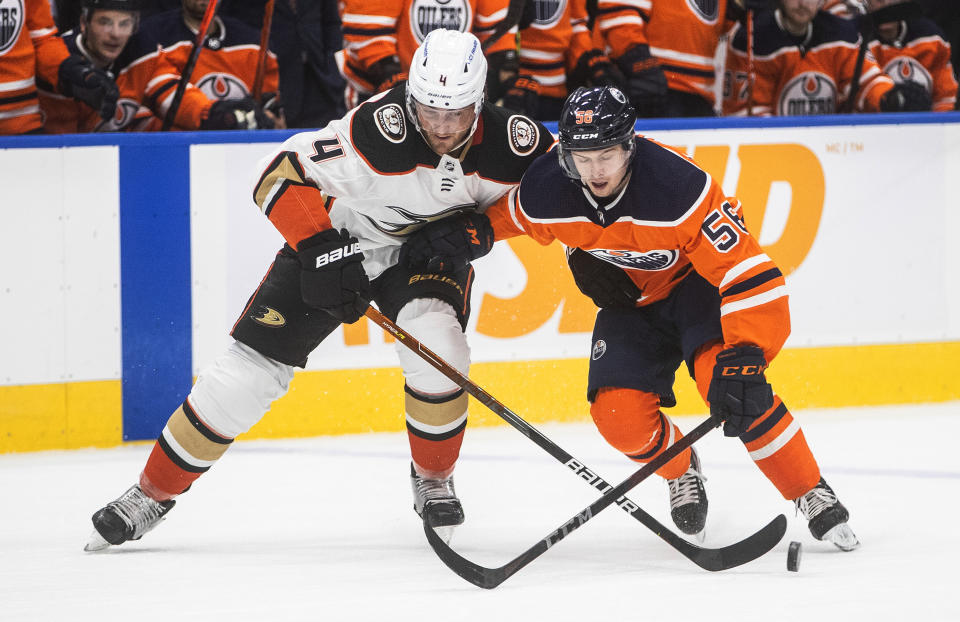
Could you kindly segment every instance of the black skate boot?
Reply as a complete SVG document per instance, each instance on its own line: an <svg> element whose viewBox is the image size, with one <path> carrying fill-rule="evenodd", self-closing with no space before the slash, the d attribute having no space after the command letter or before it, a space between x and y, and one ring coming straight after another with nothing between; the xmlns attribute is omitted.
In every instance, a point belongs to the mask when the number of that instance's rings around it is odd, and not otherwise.
<svg viewBox="0 0 960 622"><path fill-rule="evenodd" d="M463 523L465 518L461 503L456 494L452 476L444 479L432 479L419 476L411 463L411 482L414 498L414 509L427 525L434 528L445 540L449 541L453 528Z"/></svg>
<svg viewBox="0 0 960 622"><path fill-rule="evenodd" d="M835 493L822 477L816 486L805 494L794 500L795 506L804 516L808 521L808 526L812 535L818 540L828 541L844 551L851 551L857 548L860 544L857 538L847 523L849 519L849 512L838 500Z"/></svg>
<svg viewBox="0 0 960 622"><path fill-rule="evenodd" d="M99 510L91 517L95 530L84 550L89 551L100 551L111 545L118 545L130 540L137 540L157 525L175 504L174 500L158 502L146 495L138 485L134 485L118 498Z"/></svg>
<svg viewBox="0 0 960 622"><path fill-rule="evenodd" d="M691 448L690 466L684 474L674 480L667 480L670 494L671 516L675 524L683 533L691 535L699 534L704 530L708 508L708 502L704 485L705 478L701 472L700 464L697 452Z"/></svg>

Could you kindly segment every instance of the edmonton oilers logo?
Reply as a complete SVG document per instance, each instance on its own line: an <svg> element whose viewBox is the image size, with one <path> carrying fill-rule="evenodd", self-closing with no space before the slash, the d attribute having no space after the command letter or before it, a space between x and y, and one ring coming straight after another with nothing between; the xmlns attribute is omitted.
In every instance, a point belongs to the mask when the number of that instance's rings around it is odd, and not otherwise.
<svg viewBox="0 0 960 622"><path fill-rule="evenodd" d="M597 360L602 357L605 353L607 348L605 341L601 339L595 342L593 346L591 356L592 360Z"/></svg>
<svg viewBox="0 0 960 622"><path fill-rule="evenodd" d="M688 5L700 19L708 23L716 23L719 13L719 0L686 0Z"/></svg>
<svg viewBox="0 0 960 622"><path fill-rule="evenodd" d="M235 99L241 99L248 96L249 92L245 84L234 75L223 73L211 73L204 76L196 85L208 98L216 100Z"/></svg>
<svg viewBox="0 0 960 622"><path fill-rule="evenodd" d="M804 72L790 80L781 91L778 104L778 114L782 116L789 115L810 115L835 113L837 98L837 91L836 86L832 79L820 72Z"/></svg>
<svg viewBox="0 0 960 622"><path fill-rule="evenodd" d="M533 0L533 3L535 15L533 23L544 26L554 24L563 14L567 4L567 0Z"/></svg>
<svg viewBox="0 0 960 622"><path fill-rule="evenodd" d="M24 24L25 18L24 11L23 0L0 0L0 55L5 54L17 41Z"/></svg>
<svg viewBox="0 0 960 622"><path fill-rule="evenodd" d="M680 253L676 250L654 250L645 252L612 250L601 249L588 251L593 255L600 259L624 268L648 271L661 271L669 268L677 262Z"/></svg>
<svg viewBox="0 0 960 622"><path fill-rule="evenodd" d="M418 43L421 43L429 32L438 29L455 30L466 33L473 19L471 7L469 0L414 0L410 7L410 22Z"/></svg>
<svg viewBox="0 0 960 622"><path fill-rule="evenodd" d="M109 119L101 122L96 126L95 131L102 132L118 131L124 129L135 120L136 114L140 107L140 103L128 98L121 98L117 103L114 115Z"/></svg>
<svg viewBox="0 0 960 622"><path fill-rule="evenodd" d="M914 82L924 87L928 93L932 92L933 80L927 69L912 57L902 56L894 59L885 65L883 70L895 83Z"/></svg>

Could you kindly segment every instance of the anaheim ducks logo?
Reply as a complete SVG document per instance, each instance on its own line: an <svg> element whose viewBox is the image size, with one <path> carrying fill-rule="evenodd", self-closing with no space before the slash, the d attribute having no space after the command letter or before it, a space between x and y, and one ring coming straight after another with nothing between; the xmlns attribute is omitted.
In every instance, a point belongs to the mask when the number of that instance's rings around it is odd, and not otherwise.
<svg viewBox="0 0 960 622"><path fill-rule="evenodd" d="M124 129L134 122L137 113L141 106L139 102L128 98L122 98L118 100L114 114L110 119L99 122L95 127L94 131L99 132L108 132L119 131Z"/></svg>
<svg viewBox="0 0 960 622"><path fill-rule="evenodd" d="M778 114L782 116L787 115L806 115L829 114L836 112L837 98L837 87L831 78L821 72L804 72L790 80L781 91L778 104Z"/></svg>
<svg viewBox="0 0 960 622"><path fill-rule="evenodd" d="M256 313L250 316L253 320L265 326L276 328L283 327L286 323L284 316L276 310L270 307L264 306L259 306Z"/></svg>
<svg viewBox="0 0 960 622"><path fill-rule="evenodd" d="M567 0L533 0L534 16L533 24L544 27L552 26L556 23L564 13L567 5Z"/></svg>
<svg viewBox="0 0 960 622"><path fill-rule="evenodd" d="M607 350L607 346L604 340L601 339L596 341L593 346L591 354L591 360L597 360L603 356Z"/></svg>
<svg viewBox="0 0 960 622"><path fill-rule="evenodd" d="M701 20L711 24L716 23L719 15L719 0L686 0L687 4Z"/></svg>
<svg viewBox="0 0 960 622"><path fill-rule="evenodd" d="M600 259L624 268L648 271L659 271L668 269L676 263L680 253L676 250L654 250L646 252L619 250L595 249L588 252Z"/></svg>
<svg viewBox="0 0 960 622"><path fill-rule="evenodd" d="M250 94L245 84L238 78L232 74L222 73L211 73L204 76L196 85L209 99L219 100L232 99L242 99Z"/></svg>
<svg viewBox="0 0 960 622"><path fill-rule="evenodd" d="M405 118L401 107L397 104L392 103L381 107L375 111L374 115L377 126L381 134L388 140L394 143L402 143L406 135L406 129Z"/></svg>
<svg viewBox="0 0 960 622"><path fill-rule="evenodd" d="M25 19L23 0L0 0L0 57L11 49L18 39L24 25Z"/></svg>
<svg viewBox="0 0 960 622"><path fill-rule="evenodd" d="M518 115L513 115L508 120L508 142L511 149L517 156L525 156L530 154L536 146L539 136L539 131L535 123L526 117Z"/></svg>
<svg viewBox="0 0 960 622"><path fill-rule="evenodd" d="M895 83L914 82L924 87L928 93L932 93L933 82L932 77L925 67L912 57L902 56L894 59L885 65L883 70Z"/></svg>
<svg viewBox="0 0 960 622"><path fill-rule="evenodd" d="M422 43L428 33L437 29L445 29L466 32L472 23L473 18L470 0L415 0L411 3L409 16L413 31L418 43Z"/></svg>

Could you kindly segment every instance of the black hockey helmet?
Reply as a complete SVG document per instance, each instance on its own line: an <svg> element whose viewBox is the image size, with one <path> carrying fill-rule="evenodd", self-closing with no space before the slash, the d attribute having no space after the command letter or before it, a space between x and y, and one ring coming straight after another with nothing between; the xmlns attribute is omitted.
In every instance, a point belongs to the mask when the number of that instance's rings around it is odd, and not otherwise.
<svg viewBox="0 0 960 622"><path fill-rule="evenodd" d="M572 160L571 151L594 150L602 149L621 144L633 159L636 113L623 92L614 87L604 87L580 87L566 99L558 123L559 142L557 149L561 166L567 175L573 179L579 180L580 176Z"/></svg>

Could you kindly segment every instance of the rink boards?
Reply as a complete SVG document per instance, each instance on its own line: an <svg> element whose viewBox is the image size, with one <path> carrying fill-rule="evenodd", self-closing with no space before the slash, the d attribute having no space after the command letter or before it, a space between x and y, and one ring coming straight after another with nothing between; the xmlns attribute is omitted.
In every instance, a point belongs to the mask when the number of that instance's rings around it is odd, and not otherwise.
<svg viewBox="0 0 960 622"><path fill-rule="evenodd" d="M232 133L0 138L0 180L3 184L4 224L0 229L0 318L0 452L102 446L155 438L169 415L188 392L194 375L229 343L228 331L282 242L249 198L257 162L292 132ZM769 373L779 394L793 408L960 400L960 386L951 371L960 368L960 251L952 239L960 224L953 185L960 176L960 114L821 118L799 127L795 119L652 121L640 128L647 136L686 148L745 208L747 225L787 275L794 332ZM500 244L478 263L469 331L474 363L470 377L529 421L584 420L586 372L594 307L572 284L559 245L544 247L523 238ZM307 369L296 374L291 390L247 436L278 437L402 430L402 383L392 342L364 319L333 334L311 357ZM691 382L681 370L675 415L705 412ZM471 423L495 423L499 418L473 402Z"/></svg>

